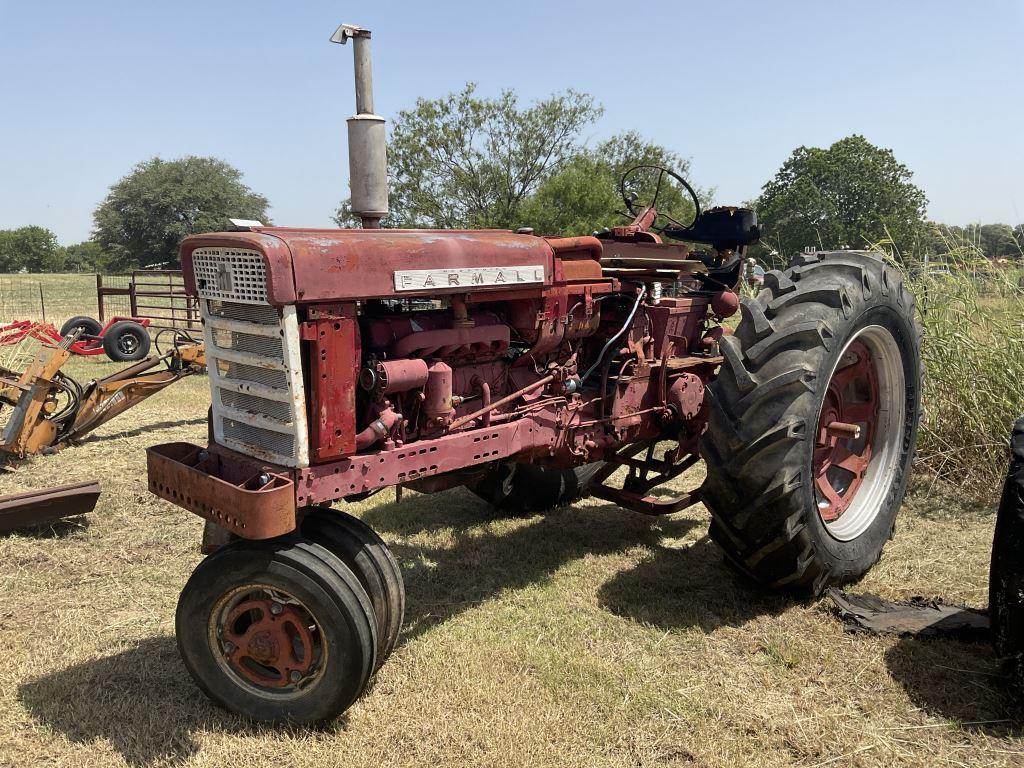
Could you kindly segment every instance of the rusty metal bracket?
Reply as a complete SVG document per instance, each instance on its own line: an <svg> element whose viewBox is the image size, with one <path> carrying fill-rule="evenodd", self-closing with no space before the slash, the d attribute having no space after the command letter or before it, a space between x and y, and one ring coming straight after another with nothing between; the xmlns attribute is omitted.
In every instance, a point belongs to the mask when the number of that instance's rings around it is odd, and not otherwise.
<svg viewBox="0 0 1024 768"><path fill-rule="evenodd" d="M8 531L24 527L42 524L57 519L89 513L94 509L101 491L98 480L79 483L0 497L0 531Z"/></svg>
<svg viewBox="0 0 1024 768"><path fill-rule="evenodd" d="M291 532L296 528L296 510L293 481L281 474L255 471L252 476L233 482L224 478L219 456L193 444L177 442L158 445L147 449L147 464L150 492L195 513L239 536L249 539L268 539Z"/></svg>
<svg viewBox="0 0 1024 768"><path fill-rule="evenodd" d="M593 495L644 515L660 516L672 514L695 504L699 501L699 488L668 499L649 495L653 489L677 477L699 461L699 456L693 453L656 460L653 456L654 449L658 441L654 440L627 445L607 460L605 464L591 479L587 489ZM622 488L615 488L605 484L608 478L621 467L628 467L630 471L624 481ZM637 454L647 449L647 457L642 460L635 458Z"/></svg>

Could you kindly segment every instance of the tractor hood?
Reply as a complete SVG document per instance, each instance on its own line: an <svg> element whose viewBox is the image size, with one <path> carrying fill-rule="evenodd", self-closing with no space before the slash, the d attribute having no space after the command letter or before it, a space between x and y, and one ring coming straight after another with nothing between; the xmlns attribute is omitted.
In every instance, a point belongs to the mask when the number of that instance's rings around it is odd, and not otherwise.
<svg viewBox="0 0 1024 768"><path fill-rule="evenodd" d="M187 289L192 295L198 293L193 265L193 252L203 248L259 252L265 260L268 302L275 305L389 297L428 296L482 290L535 287L539 288L552 283L554 264L553 250L545 238L499 230L479 230L303 229L264 227L250 230L202 234L187 237L181 245L181 260Z"/></svg>

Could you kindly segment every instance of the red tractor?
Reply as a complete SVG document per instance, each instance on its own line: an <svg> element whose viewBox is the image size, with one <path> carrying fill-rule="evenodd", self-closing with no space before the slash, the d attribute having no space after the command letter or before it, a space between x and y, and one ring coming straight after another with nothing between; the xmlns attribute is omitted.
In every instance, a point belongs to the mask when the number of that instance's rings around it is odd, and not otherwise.
<svg viewBox="0 0 1024 768"><path fill-rule="evenodd" d="M908 478L920 412L922 370L914 303L899 274L877 254L853 251L804 253L785 271L770 270L756 299L738 299L744 252L760 236L755 214L743 208L699 209L687 226L659 217L654 198L644 204L626 194L633 221L595 236L547 237L505 231L313 230L252 226L186 238L181 253L187 289L200 299L212 396L209 445L164 444L148 451L150 491L205 518L204 550L209 553L183 588L175 626L183 661L199 685L220 705L257 719L305 723L332 718L353 703L396 644L406 600L398 564L373 529L330 505L401 485L428 494L463 484L500 509L542 511L591 494L645 515L671 514L700 501L711 513L711 535L737 570L765 586L809 594L861 577L878 559L893 530ZM383 214L376 172L353 157L353 207L371 228ZM707 475L700 487L670 496L653 492L703 458ZM368 43L366 31L344 28L343 38ZM704 253L662 238L709 246ZM721 323L738 311L735 334Z"/></svg>

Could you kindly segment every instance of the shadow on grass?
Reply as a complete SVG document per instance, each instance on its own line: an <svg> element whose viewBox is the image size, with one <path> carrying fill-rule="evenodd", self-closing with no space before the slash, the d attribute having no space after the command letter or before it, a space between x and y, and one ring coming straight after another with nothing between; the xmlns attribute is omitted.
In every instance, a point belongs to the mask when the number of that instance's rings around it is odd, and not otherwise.
<svg viewBox="0 0 1024 768"><path fill-rule="evenodd" d="M35 525L22 527L0 533L0 539L17 536L39 539L62 539L86 531L90 525L90 521L87 515L77 515Z"/></svg>
<svg viewBox="0 0 1024 768"><path fill-rule="evenodd" d="M75 444L85 444L133 437L155 431L177 427L205 424L207 420L206 416L199 418L165 421L144 425L133 429L105 435L87 435Z"/></svg>
<svg viewBox="0 0 1024 768"><path fill-rule="evenodd" d="M1024 711L1014 703L1007 691L1006 680L991 646L986 642L971 643L948 639L927 639L901 638L886 654L886 663L891 675L905 690L916 706L928 713L951 721L951 727L956 726L998 737L1024 737Z"/></svg>
<svg viewBox="0 0 1024 768"><path fill-rule="evenodd" d="M100 659L84 662L33 680L18 687L19 699L40 723L82 746L105 741L118 751L129 765L182 764L200 748L192 734L206 730L252 736L270 732L279 735L292 731L297 734L308 733L311 729L273 727L257 725L219 709L196 688L180 660L173 636L161 636L144 640L135 647ZM330 726L331 730L343 729L345 721L343 717Z"/></svg>
<svg viewBox="0 0 1024 768"><path fill-rule="evenodd" d="M404 537L447 531L455 545L439 548L392 542L392 548L401 563L408 599L404 641L508 589L515 589L546 580L565 564L589 555L613 555L641 546L654 553L638 566L618 574L599 589L602 606L623 617L669 629L697 626L708 632L718 626L742 624L755 616L783 611L792 601L784 597L758 592L724 564L720 550L706 537L684 549L663 546L664 538L678 538L705 522L684 518L650 518L626 511L614 505L568 507L522 520L512 531L494 535L479 525L506 518L463 489L440 496L416 496L400 504L390 503L363 512L362 519L380 532Z"/></svg>
<svg viewBox="0 0 1024 768"><path fill-rule="evenodd" d="M620 573L604 584L598 591L602 605L613 613L666 630L675 630L697 627L708 633L721 626L739 626L758 616L779 614L795 603L796 598L780 593L771 593L757 587L726 564L721 550L707 535L697 542L684 548L657 547L653 555L634 568Z"/></svg>

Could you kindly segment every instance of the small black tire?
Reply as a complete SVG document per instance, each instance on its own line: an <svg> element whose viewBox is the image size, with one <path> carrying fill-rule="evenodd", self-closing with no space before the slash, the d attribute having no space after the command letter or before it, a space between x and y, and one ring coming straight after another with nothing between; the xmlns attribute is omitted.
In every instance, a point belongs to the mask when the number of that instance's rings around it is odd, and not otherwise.
<svg viewBox="0 0 1024 768"><path fill-rule="evenodd" d="M240 541L224 547L202 561L187 582L179 598L175 623L178 648L186 668L199 687L219 706L255 720L279 723L310 724L334 719L352 705L363 692L375 668L376 630L372 606L355 575L333 554L318 544L291 537L267 542ZM295 685L276 685L267 670L278 671L281 681L288 667L270 661L254 662L252 654L280 651L280 644L255 634L247 643L245 661L231 659L231 653L241 645L222 646L224 635L236 631L235 623L249 620L249 628L268 619L261 608L249 610L244 604L253 594L283 605L285 617L294 623L313 622L307 637L317 636L320 654L307 682L289 676ZM287 645L294 657L295 640ZM315 659L315 649L310 645L310 660ZM242 609L236 619L230 611ZM261 680L246 679L255 673ZM297 620L289 611L299 612Z"/></svg>
<svg viewBox="0 0 1024 768"><path fill-rule="evenodd" d="M81 330L82 334L88 336L98 336L102 329L102 325L96 320L87 316L76 316L67 320L60 328L60 335L65 337L70 335L76 330Z"/></svg>
<svg viewBox="0 0 1024 768"><path fill-rule="evenodd" d="M1011 449L1010 465L1005 481L997 514L992 547L989 588L989 613L993 643L997 655L1004 662L1011 690L1017 698L1024 697L1024 418L1020 418L1014 425L1010 443Z"/></svg>
<svg viewBox="0 0 1024 768"><path fill-rule="evenodd" d="M141 324L131 321L117 321L103 335L103 347L107 357L116 362L130 362L144 359L149 353L151 346L151 340L147 331Z"/></svg>
<svg viewBox="0 0 1024 768"><path fill-rule="evenodd" d="M786 271L769 271L758 297L741 300L741 320L734 335L724 337L719 345L725 361L717 378L708 388L709 423L700 445L708 473L700 495L711 514L710 534L733 566L762 585L818 595L827 587L858 579L878 561L885 543L891 538L908 479L920 417L923 376L920 355L921 333L912 296L906 289L900 274L875 253L843 251L799 254ZM822 423L846 425L858 419L833 418L836 389L848 368L864 370L864 382L850 381L870 394L849 405L849 413L860 412L866 429L863 444L825 432ZM849 477L831 500L821 483L837 464L815 458L834 450L841 440L860 452L855 458L863 462Z"/></svg>
<svg viewBox="0 0 1024 768"><path fill-rule="evenodd" d="M404 583L399 565L388 546L373 529L357 518L337 510L316 507L306 508L301 530L304 536L328 549L345 563L354 574L369 597L374 610L379 644L377 658L378 667L390 656L397 642L404 618L406 599Z"/></svg>
<svg viewBox="0 0 1024 768"><path fill-rule="evenodd" d="M570 504L587 496L587 483L603 465L602 461L567 469L551 468L529 463L498 463L484 478L468 487L475 494L502 512L513 514L521 514L546 511Z"/></svg>

